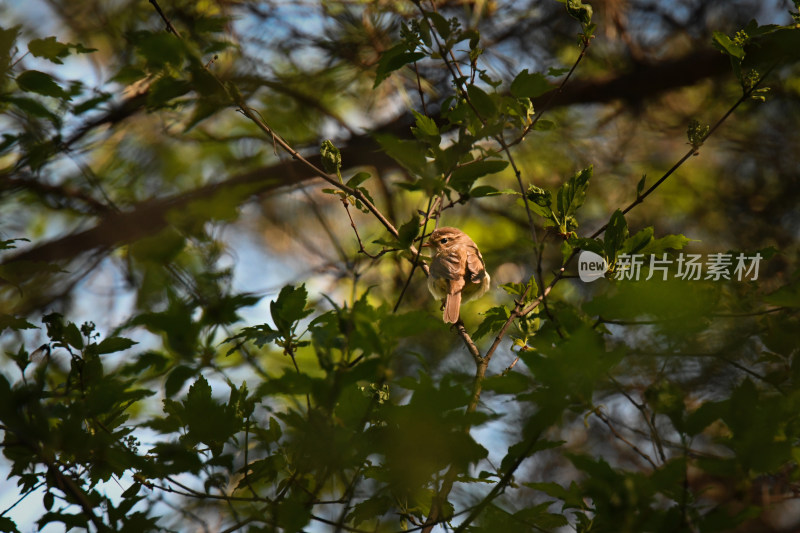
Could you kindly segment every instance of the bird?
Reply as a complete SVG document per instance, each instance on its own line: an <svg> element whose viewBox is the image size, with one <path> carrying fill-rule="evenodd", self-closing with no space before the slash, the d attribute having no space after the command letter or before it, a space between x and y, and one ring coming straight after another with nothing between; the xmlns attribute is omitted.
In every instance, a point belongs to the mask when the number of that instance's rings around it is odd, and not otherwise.
<svg viewBox="0 0 800 533"><path fill-rule="evenodd" d="M485 263L477 246L467 234L454 227L442 227L433 231L428 241L421 246L434 249L427 285L430 292L436 299L443 299L443 319L445 323L456 323L459 319L461 302L481 297L486 293L490 286L490 277L485 267Z"/></svg>

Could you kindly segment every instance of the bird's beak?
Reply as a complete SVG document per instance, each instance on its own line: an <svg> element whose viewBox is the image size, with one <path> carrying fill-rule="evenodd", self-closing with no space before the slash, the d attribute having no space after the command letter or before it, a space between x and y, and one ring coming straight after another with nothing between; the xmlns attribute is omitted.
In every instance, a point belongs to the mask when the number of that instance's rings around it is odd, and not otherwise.
<svg viewBox="0 0 800 533"><path fill-rule="evenodd" d="M429 247L433 247L433 246L430 242L426 242L421 245L422 248Z"/></svg>

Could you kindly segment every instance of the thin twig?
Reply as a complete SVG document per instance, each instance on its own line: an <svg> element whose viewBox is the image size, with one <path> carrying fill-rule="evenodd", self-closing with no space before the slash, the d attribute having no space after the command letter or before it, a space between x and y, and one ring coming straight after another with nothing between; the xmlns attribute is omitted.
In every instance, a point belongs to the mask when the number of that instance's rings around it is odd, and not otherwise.
<svg viewBox="0 0 800 533"><path fill-rule="evenodd" d="M516 356L512 363L500 374L504 376L506 375L513 369L520 359L520 357Z"/></svg>
<svg viewBox="0 0 800 533"><path fill-rule="evenodd" d="M629 320L609 319L599 316L595 322L595 326L602 324L608 324L626 326L636 326L655 325L688 320L696 318L690 314L684 316L670 317L662 319L642 320ZM780 306L775 308L747 313L714 313L703 315L710 318L744 318L753 317L793 310L787 307Z"/></svg>
<svg viewBox="0 0 800 533"><path fill-rule="evenodd" d="M422 241L420 241L420 246L417 250L413 261L411 270L409 274L393 309L393 313L396 313L409 286L416 268L419 263L421 254L422 245ZM433 197L429 197L428 204L426 211L422 228L421 239L424 239L426 232L432 207Z"/></svg>
<svg viewBox="0 0 800 533"><path fill-rule="evenodd" d="M609 374L608 377L611 382L616 386L618 391L640 412L650 432L650 437L653 441L655 449L658 453L662 463L666 463L666 456L664 450L662 439L649 415L645 404L636 401L614 377Z"/></svg>
<svg viewBox="0 0 800 533"><path fill-rule="evenodd" d="M5 515L20 503L26 498L35 492L40 488L45 485L46 485L46 481L41 481L33 486L27 491L18 499L12 504L0 513L0 517L3 517ZM6 432L8 428L0 425L0 430Z"/></svg>
<svg viewBox="0 0 800 533"><path fill-rule="evenodd" d="M699 147L692 146L683 157L670 168L665 174L643 193L642 193L630 204L622 210L622 215L626 214L639 204L654 191L676 171L681 167L686 160L699 153ZM748 100L763 82L767 75L772 71L774 67L770 67L765 73L752 87L745 91L743 94L709 130L703 138L701 144L705 142L726 120L741 104ZM589 239L594 239L607 229L608 222L591 235Z"/></svg>
<svg viewBox="0 0 800 533"><path fill-rule="evenodd" d="M592 39L583 39L581 52L565 77L556 89L550 92L548 98L543 105L541 111L538 112L532 122L526 128L519 137L510 143L509 146L513 146L523 141L526 135L534 128L536 124L549 109L556 96L562 93L564 87L571 77L586 54Z"/></svg>
<svg viewBox="0 0 800 533"><path fill-rule="evenodd" d="M162 10L156 0L149 0L156 10L159 15L162 19L166 25L167 31L173 34L179 38L182 38L178 31L173 25L169 19Z"/></svg>
<svg viewBox="0 0 800 533"><path fill-rule="evenodd" d="M609 419L602 411L600 407L598 407L592 412L602 420L618 440L622 441L641 457L649 463L655 471L659 468L652 459L643 451L641 449L618 432Z"/></svg>
<svg viewBox="0 0 800 533"><path fill-rule="evenodd" d="M423 91L421 85L421 80L417 64L416 60L413 65L416 76L417 83L417 87L424 116L428 116L428 114L424 96Z"/></svg>
<svg viewBox="0 0 800 533"><path fill-rule="evenodd" d="M347 214L350 221L351 226L354 231L359 247L358 252L363 254L372 259L376 259L385 253L386 253L386 249L380 252L376 255L373 255L366 251L353 218L350 211L349 206L349 202L345 197L340 200L345 208Z"/></svg>
<svg viewBox="0 0 800 533"><path fill-rule="evenodd" d="M331 229L331 225L327 221L323 213L320 209L317 203L306 188L302 188L302 193L306 198L316 219L323 230L326 234L330 242L336 251L340 261L347 263L348 256L336 235L334 233Z"/></svg>
<svg viewBox="0 0 800 533"><path fill-rule="evenodd" d="M289 355L293 363L295 369L298 374L301 374L294 352L291 348L286 348L288 349L284 350L287 355ZM310 396L308 392L305 395L307 407L307 411L310 416L311 410Z"/></svg>

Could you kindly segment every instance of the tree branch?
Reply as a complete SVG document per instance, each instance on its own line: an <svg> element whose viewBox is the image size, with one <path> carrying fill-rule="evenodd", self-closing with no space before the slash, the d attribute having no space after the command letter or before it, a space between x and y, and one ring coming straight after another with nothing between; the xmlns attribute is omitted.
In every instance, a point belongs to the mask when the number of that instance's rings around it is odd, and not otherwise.
<svg viewBox="0 0 800 533"><path fill-rule="evenodd" d="M251 195L261 194L301 183L317 177L316 173L298 161L289 161L258 169L167 198L149 200L133 206L125 212L101 218L95 227L41 244L4 260L3 265L16 261L36 261L55 262L73 259L86 252L97 249L109 250L141 238L153 235L165 227L164 223L150 223L154 214L156 222L163 220L163 211L171 208L180 209L197 199L213 197L216 192L222 192L241 185L253 185ZM715 51L689 53L684 57L638 68L633 72L611 77L571 82L553 101L551 107L565 106L584 103L600 103L620 99L636 101L655 96L663 92L693 84L720 74L730 67L724 57ZM394 168L398 164L383 152L370 134L353 136L340 150L348 168L371 166L379 168ZM142 110L147 99L147 91L125 100L102 116L86 123L71 136L60 144L61 148L69 148L97 127L108 124L115 124ZM404 114L376 129L379 133L388 133L402 137L409 137L409 125L413 123L413 116ZM0 173L0 181L21 169L19 162L14 168ZM322 160L318 154L305 159L317 168ZM533 100L535 106L543 106L548 95ZM21 184L17 182L7 182L10 190Z"/></svg>

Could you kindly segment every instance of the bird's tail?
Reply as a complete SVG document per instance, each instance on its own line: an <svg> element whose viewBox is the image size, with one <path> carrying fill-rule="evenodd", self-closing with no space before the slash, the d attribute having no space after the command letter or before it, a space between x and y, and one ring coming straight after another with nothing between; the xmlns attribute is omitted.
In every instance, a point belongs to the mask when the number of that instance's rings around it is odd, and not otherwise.
<svg viewBox="0 0 800 533"><path fill-rule="evenodd" d="M460 312L461 296L461 292L446 295L445 304L443 312L443 319L445 323L454 323L458 321Z"/></svg>

